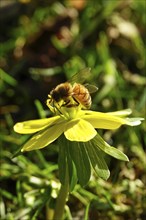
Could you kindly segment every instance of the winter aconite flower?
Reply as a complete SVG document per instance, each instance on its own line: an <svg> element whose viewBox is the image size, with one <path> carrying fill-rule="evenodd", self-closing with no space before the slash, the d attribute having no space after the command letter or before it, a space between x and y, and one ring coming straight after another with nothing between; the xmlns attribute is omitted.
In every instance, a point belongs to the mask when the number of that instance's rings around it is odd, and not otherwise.
<svg viewBox="0 0 146 220"><path fill-rule="evenodd" d="M122 152L106 143L98 133L98 129L116 129L123 125L135 126L140 124L142 119L140 118L128 118L127 116L132 113L130 109L107 113L99 112L88 110L91 105L91 98L88 90L83 85L75 83L72 85L69 83L64 83L59 85L53 90L52 90L48 96L47 105L55 115L50 118L26 121L15 124L14 129L17 132L21 134L31 134L35 133L24 145L21 151L29 151L44 148L53 142L58 139L59 143L59 170L60 180L62 184L65 184L66 175L66 171L68 171L68 176L70 188L73 189L78 179L81 186L85 185L89 181L91 174L91 165L99 177L106 179L108 178L110 173L106 164L103 153L108 154L120 160L128 161L127 156Z"/></svg>
<svg viewBox="0 0 146 220"><path fill-rule="evenodd" d="M124 116L131 114L131 110L125 110L114 112L107 113L97 112L89 110L83 110L79 106L71 108L62 107L60 114L49 118L43 119L33 120L21 122L17 123L14 127L14 129L17 133L24 134L28 134L37 133L23 146L22 151L29 151L43 148L47 146L57 139L60 135L64 133L65 137L70 141L83 142L87 142L94 138L97 134L96 129L116 129L125 124L127 125L134 126L138 125L142 122L140 118L125 118Z"/></svg>

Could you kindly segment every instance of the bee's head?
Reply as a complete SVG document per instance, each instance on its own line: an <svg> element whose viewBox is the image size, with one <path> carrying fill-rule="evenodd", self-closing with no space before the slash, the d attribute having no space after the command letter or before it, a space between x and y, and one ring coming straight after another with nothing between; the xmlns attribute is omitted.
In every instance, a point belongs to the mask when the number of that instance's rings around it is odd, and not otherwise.
<svg viewBox="0 0 146 220"><path fill-rule="evenodd" d="M54 101L59 102L61 98L60 95L60 94L57 90L53 89L50 93L51 96L53 100L56 100Z"/></svg>

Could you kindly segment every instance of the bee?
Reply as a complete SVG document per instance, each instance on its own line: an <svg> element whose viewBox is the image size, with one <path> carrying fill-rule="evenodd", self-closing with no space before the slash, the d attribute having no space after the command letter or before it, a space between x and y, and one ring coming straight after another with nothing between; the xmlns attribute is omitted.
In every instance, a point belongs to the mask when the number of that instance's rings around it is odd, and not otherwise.
<svg viewBox="0 0 146 220"><path fill-rule="evenodd" d="M77 103L81 104L83 108L88 109L90 108L92 103L90 93L88 89L83 85L78 83L75 83L73 86L73 94L72 96Z"/></svg>
<svg viewBox="0 0 146 220"><path fill-rule="evenodd" d="M73 76L69 82L62 83L58 85L52 90L48 96L47 104L48 106L57 107L59 108L65 106L63 107L68 107L68 108L80 105L85 109L89 109L90 108L92 103L90 93L97 91L97 87L96 87L93 85L87 84L83 85L79 83L77 83L77 81L84 82L90 73L91 69L89 68L85 68L78 73Z"/></svg>
<svg viewBox="0 0 146 220"><path fill-rule="evenodd" d="M69 104L71 96L72 98L73 90L72 85L68 82L64 82L66 83L62 83L58 85L52 90L51 91L49 95L48 94L49 100L49 104L53 104L54 105L52 106L56 106L54 104L56 103L58 103L59 107L64 106L70 105Z"/></svg>

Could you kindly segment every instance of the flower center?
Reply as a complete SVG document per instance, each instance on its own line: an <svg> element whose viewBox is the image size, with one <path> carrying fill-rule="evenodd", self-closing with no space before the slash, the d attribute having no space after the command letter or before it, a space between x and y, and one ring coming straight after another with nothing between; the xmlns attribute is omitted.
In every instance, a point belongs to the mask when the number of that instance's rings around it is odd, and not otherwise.
<svg viewBox="0 0 146 220"><path fill-rule="evenodd" d="M61 116L62 117L67 120L69 119L73 119L77 118L83 114L82 110L81 112L82 106L82 105L74 100L72 97L70 97L66 100L63 100L63 99L58 102L54 101L54 99L51 103L49 99L47 101L47 105L52 112L56 114Z"/></svg>
<svg viewBox="0 0 146 220"><path fill-rule="evenodd" d="M64 118L68 120L69 119L73 119L78 118L82 115L80 114L83 114L81 110L81 105L77 105L79 106L73 106L69 108L70 107L61 107L61 109L60 109L62 114L64 117Z"/></svg>

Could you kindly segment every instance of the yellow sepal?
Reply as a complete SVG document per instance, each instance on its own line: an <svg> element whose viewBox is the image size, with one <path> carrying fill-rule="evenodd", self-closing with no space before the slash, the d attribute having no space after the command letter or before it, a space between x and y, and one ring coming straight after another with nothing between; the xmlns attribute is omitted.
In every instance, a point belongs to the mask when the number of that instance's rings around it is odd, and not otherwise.
<svg viewBox="0 0 146 220"><path fill-rule="evenodd" d="M63 121L62 123L53 125L51 127L47 128L42 131L40 131L36 134L29 140L26 143L23 147L21 151L29 151L43 148L45 147L57 139L63 132L64 126L65 126Z"/></svg>
<svg viewBox="0 0 146 220"><path fill-rule="evenodd" d="M77 122L73 124L73 120L72 122L68 122L66 125L65 132L64 131L65 136L68 140L73 141L85 142L90 140L95 137L96 133L97 133L96 131L90 123L82 119L81 119L77 121L75 121Z"/></svg>
<svg viewBox="0 0 146 220"><path fill-rule="evenodd" d="M140 124L142 119L143 118L131 118L133 119L124 118L116 116L114 115L118 115L118 112L109 113L105 113L90 111L86 111L86 114L82 116L82 118L89 122L94 128L107 129L116 129L120 127L122 125L127 124L125 125L135 126ZM122 114L122 110L119 114L121 115L126 114L126 112ZM128 112L127 113L128 115Z"/></svg>
<svg viewBox="0 0 146 220"><path fill-rule="evenodd" d="M14 126L14 131L21 134L29 134L34 133L43 129L48 126L51 126L53 124L58 123L63 120L59 117L61 116L55 116L53 117L44 119L32 120L16 123Z"/></svg>

